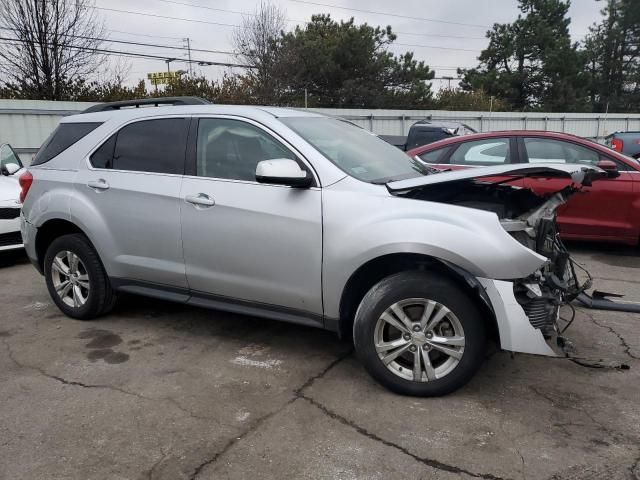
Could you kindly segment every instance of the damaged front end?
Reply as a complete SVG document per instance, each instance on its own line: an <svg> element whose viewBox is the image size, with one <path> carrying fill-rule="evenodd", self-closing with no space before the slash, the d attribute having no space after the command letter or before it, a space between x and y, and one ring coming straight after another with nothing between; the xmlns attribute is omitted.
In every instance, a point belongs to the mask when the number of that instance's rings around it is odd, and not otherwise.
<svg viewBox="0 0 640 480"><path fill-rule="evenodd" d="M596 180L605 177L606 173L598 168L575 165L546 165L542 167L533 167L526 165L480 168L453 172L437 173L427 176L421 184L409 187L408 183L417 181L396 182L390 189L396 194L411 198L489 211L497 215L503 229L522 245L548 259L537 270L522 278L503 280L476 278L489 298L497 320L502 348L506 350L547 355L567 354L573 349L571 343L562 335L571 322L561 322L560 308L573 300L591 286L591 278L587 271L574 262L561 240L556 221L556 210L572 196ZM561 190L543 197L528 189L510 185L523 177L560 177L569 180Z"/></svg>
<svg viewBox="0 0 640 480"><path fill-rule="evenodd" d="M527 277L513 281L514 296L534 328L539 330L545 339L556 339L556 345L566 352L571 351L572 345L561 335L569 324L560 327L559 323L561 306L568 304L591 286L591 278L588 272L575 262L561 240L556 221L556 210L568 200L570 196L577 192L582 187L571 185L545 199L540 206L513 219L501 219L500 223L511 235L524 245L549 259L541 268ZM586 278L582 281L578 278L577 270L581 271Z"/></svg>

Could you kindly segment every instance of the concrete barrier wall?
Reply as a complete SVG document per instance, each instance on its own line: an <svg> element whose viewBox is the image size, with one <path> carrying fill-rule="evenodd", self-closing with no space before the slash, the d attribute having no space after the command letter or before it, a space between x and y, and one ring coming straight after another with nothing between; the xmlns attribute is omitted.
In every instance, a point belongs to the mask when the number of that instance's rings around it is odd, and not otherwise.
<svg viewBox="0 0 640 480"><path fill-rule="evenodd" d="M640 130L640 114L525 113L515 112L469 112L418 110L329 109L325 108L309 109L309 110L342 117L378 134L387 135L406 135L410 126L417 121L426 119L462 122L479 131L504 130L549 130L569 133L603 142L605 136L616 131ZM19 100L0 100L0 143L9 143L16 149L27 166L41 144L53 130L63 116L80 112L94 103L84 102L66 102Z"/></svg>

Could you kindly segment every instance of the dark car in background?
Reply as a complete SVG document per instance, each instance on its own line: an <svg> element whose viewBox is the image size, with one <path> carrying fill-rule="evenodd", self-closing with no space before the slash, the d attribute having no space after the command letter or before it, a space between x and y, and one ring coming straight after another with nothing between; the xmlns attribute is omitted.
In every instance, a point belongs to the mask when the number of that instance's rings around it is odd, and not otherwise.
<svg viewBox="0 0 640 480"><path fill-rule="evenodd" d="M640 158L640 131L631 131L629 132L615 132L609 135L605 139L606 145L618 152L636 158Z"/></svg>
<svg viewBox="0 0 640 480"><path fill-rule="evenodd" d="M405 151L450 137L477 133L474 129L465 124L453 122L445 122L426 120L415 122L411 127L407 136L379 135L379 137L391 144Z"/></svg>

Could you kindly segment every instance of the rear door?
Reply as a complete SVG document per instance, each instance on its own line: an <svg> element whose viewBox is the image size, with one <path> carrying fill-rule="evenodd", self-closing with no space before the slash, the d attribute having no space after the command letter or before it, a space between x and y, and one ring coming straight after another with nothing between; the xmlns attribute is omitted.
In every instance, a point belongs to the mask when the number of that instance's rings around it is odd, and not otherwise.
<svg viewBox="0 0 640 480"><path fill-rule="evenodd" d="M633 196L633 178L626 170L626 165L611 158L606 158L596 150L571 142L540 137L523 137L520 144L527 161L532 164L555 163L572 163L592 166L597 164L600 159L609 159L615 161L619 168L620 177L597 180L591 187L585 187L583 191L573 195L567 203L558 209L558 222L563 237L596 240L612 240L625 241L631 238L637 239L637 234L631 222L630 215ZM525 185L541 195L555 192L570 184L570 180L537 178L526 178Z"/></svg>
<svg viewBox="0 0 640 480"><path fill-rule="evenodd" d="M180 190L184 167L189 118L171 117L135 121L126 125L107 139L87 158L88 168L80 170L76 178L78 201L71 204L72 215L85 223L85 230L96 245L110 276L130 280L135 280L176 287L186 287L185 267L182 252L180 222Z"/></svg>
<svg viewBox="0 0 640 480"><path fill-rule="evenodd" d="M318 185L307 188L292 188L287 186L258 183L255 176L256 166L262 160L288 158L296 161L311 174L310 167L283 140L261 125L246 119L230 117L195 118L190 142L189 169L182 186L182 235L189 287L197 294L208 296L210 300L243 304L278 311L286 319L286 313L311 318L318 323L322 312L321 277L322 234L321 191Z"/></svg>

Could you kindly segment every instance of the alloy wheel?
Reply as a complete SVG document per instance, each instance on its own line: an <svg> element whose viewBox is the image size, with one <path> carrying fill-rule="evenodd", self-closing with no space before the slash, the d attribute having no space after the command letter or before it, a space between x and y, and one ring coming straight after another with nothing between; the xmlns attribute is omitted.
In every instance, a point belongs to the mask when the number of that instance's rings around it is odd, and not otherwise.
<svg viewBox="0 0 640 480"><path fill-rule="evenodd" d="M54 258L51 267L51 272L53 285L58 296L66 305L76 308L82 307L87 301L90 291L90 285L88 273L84 264L76 254L70 251L65 250L58 253Z"/></svg>
<svg viewBox="0 0 640 480"><path fill-rule="evenodd" d="M411 298L396 302L384 311L377 321L374 333L375 348L380 360L394 374L404 379L419 382L427 382L442 378L453 371L464 355L465 341L464 331L459 320L451 310L441 303L426 298Z"/></svg>

